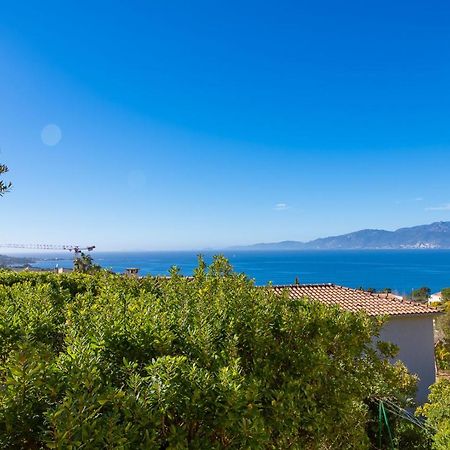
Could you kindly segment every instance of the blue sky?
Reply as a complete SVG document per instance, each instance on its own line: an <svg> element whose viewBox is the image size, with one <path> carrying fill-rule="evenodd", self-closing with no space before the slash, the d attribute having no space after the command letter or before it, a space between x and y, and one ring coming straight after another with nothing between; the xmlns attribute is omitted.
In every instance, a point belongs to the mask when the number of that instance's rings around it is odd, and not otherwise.
<svg viewBox="0 0 450 450"><path fill-rule="evenodd" d="M119 2L3 2L0 8L0 162L8 163L14 190L0 201L0 242L97 244L99 249L191 249L290 239L304 240L366 228L393 228L450 219L450 3L442 1L312 2L192 1Z"/></svg>

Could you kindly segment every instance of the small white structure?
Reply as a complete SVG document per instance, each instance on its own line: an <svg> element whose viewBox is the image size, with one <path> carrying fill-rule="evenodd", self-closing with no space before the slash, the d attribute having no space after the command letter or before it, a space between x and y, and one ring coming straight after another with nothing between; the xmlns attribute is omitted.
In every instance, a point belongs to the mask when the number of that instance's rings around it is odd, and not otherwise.
<svg viewBox="0 0 450 450"><path fill-rule="evenodd" d="M405 364L410 373L417 374L419 378L418 389L416 397L418 403L423 404L427 399L429 391L429 386L435 382L436 370L434 352L434 318L440 313L437 309L415 302L408 301L391 294L373 294L365 291L348 288L332 284L307 284L301 285L274 286L275 291L280 293L287 289L291 298L306 298L330 305L335 305L352 312L363 310L370 316L388 316L388 320L384 325L380 334L381 340L393 343L399 347L399 353L395 359L400 360Z"/></svg>
<svg viewBox="0 0 450 450"><path fill-rule="evenodd" d="M438 304L442 303L442 293L440 292L436 292L438 293L431 294L428 300L428 303L429 305L438 303Z"/></svg>

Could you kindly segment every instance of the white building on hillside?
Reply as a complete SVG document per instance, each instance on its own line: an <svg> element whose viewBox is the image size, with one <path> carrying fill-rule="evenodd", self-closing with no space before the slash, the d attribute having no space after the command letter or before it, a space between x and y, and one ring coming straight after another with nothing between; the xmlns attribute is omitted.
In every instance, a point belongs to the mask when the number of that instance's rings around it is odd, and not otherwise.
<svg viewBox="0 0 450 450"><path fill-rule="evenodd" d="M436 292L438 293L431 294L428 300L428 304L430 305L431 304L438 303L442 303L442 293L440 292Z"/></svg>

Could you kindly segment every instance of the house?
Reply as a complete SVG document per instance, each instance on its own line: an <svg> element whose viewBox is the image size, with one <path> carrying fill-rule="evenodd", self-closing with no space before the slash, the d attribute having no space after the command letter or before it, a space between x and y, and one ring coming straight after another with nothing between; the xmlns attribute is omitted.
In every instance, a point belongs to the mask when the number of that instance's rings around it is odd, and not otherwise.
<svg viewBox="0 0 450 450"><path fill-rule="evenodd" d="M417 395L416 399L420 405L427 400L430 385L435 382L436 372L434 353L434 319L440 312L436 309L426 305L400 299L393 295L379 294L353 289L332 284L304 284L298 285L272 286L274 290L280 294L287 289L290 298L306 298L330 305L335 305L352 312L364 311L370 316L387 316L388 320L382 328L380 335L381 340L391 342L399 346L399 352L395 360L402 360L410 372L418 375L419 379Z"/></svg>
<svg viewBox="0 0 450 450"><path fill-rule="evenodd" d="M442 293L440 292L436 292L438 293L431 294L428 300L428 303L429 305L439 303L439 304L442 303Z"/></svg>

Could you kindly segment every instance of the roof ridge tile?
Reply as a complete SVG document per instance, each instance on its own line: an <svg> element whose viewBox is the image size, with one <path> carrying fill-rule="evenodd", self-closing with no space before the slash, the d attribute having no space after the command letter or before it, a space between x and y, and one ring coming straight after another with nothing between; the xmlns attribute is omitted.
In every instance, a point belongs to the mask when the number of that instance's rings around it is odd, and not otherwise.
<svg viewBox="0 0 450 450"><path fill-rule="evenodd" d="M439 314L441 312L436 308L397 298L391 298L362 290L352 288L333 284L334 283L317 283L311 284L273 285L269 288L279 292L283 291L287 289L290 293L290 298L297 298L308 297L313 300L319 301L328 305L337 305L347 310L354 312L364 310L368 314L372 316L382 315L401 316Z"/></svg>

